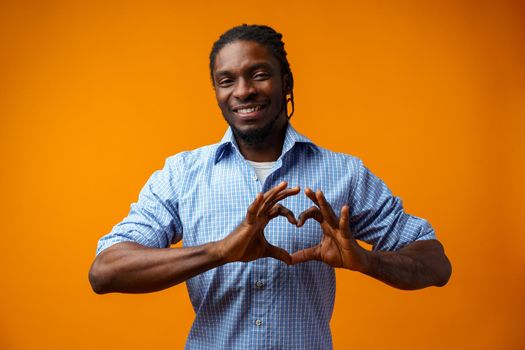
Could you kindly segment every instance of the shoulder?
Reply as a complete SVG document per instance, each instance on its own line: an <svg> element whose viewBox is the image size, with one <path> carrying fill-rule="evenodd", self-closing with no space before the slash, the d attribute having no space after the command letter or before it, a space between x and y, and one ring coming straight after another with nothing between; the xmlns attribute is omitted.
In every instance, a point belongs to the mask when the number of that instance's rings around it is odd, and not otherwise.
<svg viewBox="0 0 525 350"><path fill-rule="evenodd" d="M220 144L219 143L215 144L207 145L192 150L184 151L178 153L171 156L166 159L166 167L179 172L183 170L185 172L194 169L202 168L203 166L214 162L216 156L219 149Z"/></svg>
<svg viewBox="0 0 525 350"><path fill-rule="evenodd" d="M205 179L213 173L217 158L223 149L224 143L217 143L215 144L207 145L191 150L180 152L169 157L166 160L163 172L169 180L170 184L173 188L179 188L182 192L201 180Z"/></svg>
<svg viewBox="0 0 525 350"><path fill-rule="evenodd" d="M328 163L330 166L335 167L345 168L351 171L358 171L363 165L362 160L356 156L349 154L341 152L332 151L319 146L312 143L310 148L312 149L311 154L314 158L324 163Z"/></svg>

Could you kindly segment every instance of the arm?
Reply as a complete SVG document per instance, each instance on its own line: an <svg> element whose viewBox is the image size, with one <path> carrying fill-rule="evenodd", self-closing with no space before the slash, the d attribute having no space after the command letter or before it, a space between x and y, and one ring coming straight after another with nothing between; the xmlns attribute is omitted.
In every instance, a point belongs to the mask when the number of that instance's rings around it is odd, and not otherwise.
<svg viewBox="0 0 525 350"><path fill-rule="evenodd" d="M89 274L89 280L94 291L99 294L112 292L141 293L161 290L182 282L196 275L229 262L240 261L250 261L263 257L272 257L291 264L291 256L285 251L268 243L264 236L263 231L270 220L278 216L285 216L293 224L297 223L291 212L277 202L287 197L299 193L299 188L286 189L287 184L283 182L265 193L260 193L248 209L245 219L235 230L222 240L195 247L173 248L149 248L133 242L122 242L109 247L98 255L91 267Z"/></svg>
<svg viewBox="0 0 525 350"><path fill-rule="evenodd" d="M367 252L367 264L361 268L361 272L366 274L394 287L401 289L410 290L423 288L429 286L445 286L450 277L452 268L450 263L444 252L442 244L436 240L424 240L414 242L397 251L391 252Z"/></svg>
<svg viewBox="0 0 525 350"><path fill-rule="evenodd" d="M122 242L109 247L98 255L93 263L89 272L89 280L94 291L98 294L113 292L136 293L143 293L161 290L173 286L209 269L219 266L223 263L215 242L200 246L183 248L149 248L134 242Z"/></svg>
<svg viewBox="0 0 525 350"><path fill-rule="evenodd" d="M437 240L415 241L394 252L370 252L361 247L353 237L349 227L349 206L342 207L340 218L337 217L321 191L314 192L306 188L305 193L317 206L311 207L299 217L298 226L302 226L306 220L312 218L320 222L324 235L319 245L292 254L292 263L294 264L310 260L320 260L334 267L340 267L361 272L399 289L418 289L430 286L442 286L446 284L451 274L451 265L444 253L443 247Z"/></svg>

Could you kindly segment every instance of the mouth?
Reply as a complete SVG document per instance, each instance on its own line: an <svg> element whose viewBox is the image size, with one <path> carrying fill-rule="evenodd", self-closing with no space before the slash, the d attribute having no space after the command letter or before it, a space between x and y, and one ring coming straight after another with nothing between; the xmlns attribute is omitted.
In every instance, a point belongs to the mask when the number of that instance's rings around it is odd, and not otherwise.
<svg viewBox="0 0 525 350"><path fill-rule="evenodd" d="M266 106L265 104L261 104L259 105L249 105L237 106L233 108L232 109L233 112L238 115L242 117L255 117L259 115L260 113Z"/></svg>

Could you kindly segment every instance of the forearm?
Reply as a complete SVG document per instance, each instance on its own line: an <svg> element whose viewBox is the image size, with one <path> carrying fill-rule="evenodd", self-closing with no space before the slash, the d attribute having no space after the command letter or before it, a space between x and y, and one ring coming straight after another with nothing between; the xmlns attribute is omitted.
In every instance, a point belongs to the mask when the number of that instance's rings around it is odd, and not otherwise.
<svg viewBox="0 0 525 350"><path fill-rule="evenodd" d="M89 272L89 279L94 291L99 294L113 292L136 293L143 293L161 290L185 281L190 278L222 264L222 260L216 248L215 243L210 243L195 247L173 248L150 248L131 242L123 242L108 248L97 256Z"/></svg>
<svg viewBox="0 0 525 350"><path fill-rule="evenodd" d="M424 288L430 286L442 286L446 284L451 274L451 266L449 261L444 252L442 245L436 240L429 240L425 241L416 241L397 251L391 252L369 252L367 261L367 265L363 268L362 272L387 284L400 289L410 290Z"/></svg>

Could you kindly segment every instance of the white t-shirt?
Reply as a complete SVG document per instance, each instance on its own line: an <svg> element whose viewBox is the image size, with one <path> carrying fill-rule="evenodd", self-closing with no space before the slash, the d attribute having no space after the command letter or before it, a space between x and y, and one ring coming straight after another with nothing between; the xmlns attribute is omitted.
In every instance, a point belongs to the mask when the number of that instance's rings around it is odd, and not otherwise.
<svg viewBox="0 0 525 350"><path fill-rule="evenodd" d="M252 165L254 169L258 179L263 184L270 173L276 162L275 161L271 162L256 162L247 160Z"/></svg>

